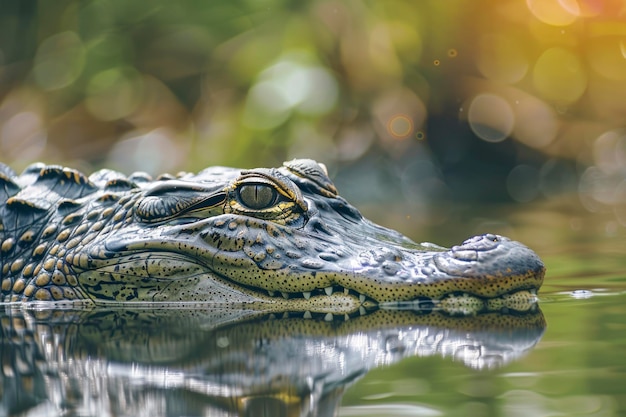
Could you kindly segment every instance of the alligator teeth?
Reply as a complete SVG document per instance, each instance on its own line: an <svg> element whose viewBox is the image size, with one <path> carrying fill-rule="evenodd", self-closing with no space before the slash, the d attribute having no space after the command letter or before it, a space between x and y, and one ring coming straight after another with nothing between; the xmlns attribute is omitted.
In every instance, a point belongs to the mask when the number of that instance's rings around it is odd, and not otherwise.
<svg viewBox="0 0 626 417"><path fill-rule="evenodd" d="M312 317L312 315L310 311L305 311L303 315L303 318L306 319L311 319Z"/></svg>
<svg viewBox="0 0 626 417"><path fill-rule="evenodd" d="M269 290L267 291L269 296L272 297L274 297L276 293L275 291Z"/></svg>
<svg viewBox="0 0 626 417"><path fill-rule="evenodd" d="M333 291L333 287L331 286L324 288L325 293L329 296L332 295Z"/></svg>
<svg viewBox="0 0 626 417"><path fill-rule="evenodd" d="M289 294L286 292L281 292L282 297L285 299L289 299Z"/></svg>
<svg viewBox="0 0 626 417"><path fill-rule="evenodd" d="M305 299L308 300L309 300L311 296L311 292L303 292L302 294Z"/></svg>
<svg viewBox="0 0 626 417"><path fill-rule="evenodd" d="M366 296L362 294L359 295L359 300L361 304L365 302L366 300Z"/></svg>
<svg viewBox="0 0 626 417"><path fill-rule="evenodd" d="M366 311L364 307L362 306L360 307L359 308L359 314L362 316L366 314Z"/></svg>
<svg viewBox="0 0 626 417"><path fill-rule="evenodd" d="M347 313L345 314L344 315L344 321L348 321L350 318L350 317Z"/></svg>
<svg viewBox="0 0 626 417"><path fill-rule="evenodd" d="M333 314L329 312L330 313L328 313L324 316L324 320L328 322L334 321L333 320Z"/></svg>
<svg viewBox="0 0 626 417"><path fill-rule="evenodd" d="M348 295L350 291L348 288L344 288L343 291L345 295Z"/></svg>

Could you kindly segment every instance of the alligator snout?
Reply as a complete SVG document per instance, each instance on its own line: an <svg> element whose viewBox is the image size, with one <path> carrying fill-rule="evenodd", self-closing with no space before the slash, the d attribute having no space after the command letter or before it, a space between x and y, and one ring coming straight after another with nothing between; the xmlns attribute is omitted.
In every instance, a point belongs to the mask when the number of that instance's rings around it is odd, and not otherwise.
<svg viewBox="0 0 626 417"><path fill-rule="evenodd" d="M434 263L439 271L451 277L470 277L474 280L480 281L511 280L500 287L501 291L496 293L491 287L477 289L477 294L491 297L500 295L505 292L511 292L506 289L507 285L514 286L518 289L537 289L542 283L545 267L537 255L531 250L522 244L502 236L491 234L485 234L468 239L461 244L453 247L449 251L438 254L433 257Z"/></svg>
<svg viewBox="0 0 626 417"><path fill-rule="evenodd" d="M498 235L486 234L470 238L458 245L448 249L428 244L421 244L419 250L412 250L381 247L362 252L358 256L360 267L354 271L354 275L348 274L338 283L344 287L353 288L377 302L408 301L427 298L433 300L439 300L447 296L464 294L485 299L499 297L524 290L535 292L542 284L545 268L538 256L523 244Z"/></svg>

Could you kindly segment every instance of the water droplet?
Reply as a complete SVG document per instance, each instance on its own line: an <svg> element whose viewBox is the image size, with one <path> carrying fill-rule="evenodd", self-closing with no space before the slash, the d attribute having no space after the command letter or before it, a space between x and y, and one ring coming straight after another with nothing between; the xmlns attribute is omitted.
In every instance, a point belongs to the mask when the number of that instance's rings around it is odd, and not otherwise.
<svg viewBox="0 0 626 417"><path fill-rule="evenodd" d="M585 299L589 298L593 296L593 292L588 290L575 290L570 293L570 294L573 298L580 299Z"/></svg>

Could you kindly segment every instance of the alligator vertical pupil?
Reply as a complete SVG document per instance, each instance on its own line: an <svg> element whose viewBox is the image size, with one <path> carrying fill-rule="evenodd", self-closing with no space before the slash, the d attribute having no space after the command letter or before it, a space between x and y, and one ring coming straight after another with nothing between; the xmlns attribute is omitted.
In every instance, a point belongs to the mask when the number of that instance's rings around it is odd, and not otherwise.
<svg viewBox="0 0 626 417"><path fill-rule="evenodd" d="M261 184L253 184L249 185L244 185L239 188L239 198L242 204L252 209L262 209L267 208L274 204L277 197L277 193L275 189L269 186Z"/></svg>

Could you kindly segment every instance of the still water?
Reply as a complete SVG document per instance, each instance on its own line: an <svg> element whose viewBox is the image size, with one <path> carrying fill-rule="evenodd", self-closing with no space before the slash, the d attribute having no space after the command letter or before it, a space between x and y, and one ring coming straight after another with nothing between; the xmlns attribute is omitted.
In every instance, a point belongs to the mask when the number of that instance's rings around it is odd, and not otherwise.
<svg viewBox="0 0 626 417"><path fill-rule="evenodd" d="M505 207L445 209L446 222L411 220L412 208L400 208L378 218L375 208L364 214L376 221L403 231L416 239L451 245L472 234L489 231L508 235L534 248L544 260L548 269L538 309L523 315L492 314L475 317L448 317L436 312L380 311L365 316L327 322L323 318L281 317L195 305L168 308L144 306L133 308L85 311L5 306L1 319L0 415L55 416L396 416L626 416L626 319L626 261L624 257L626 233L611 211L589 214L574 200Z"/></svg>

